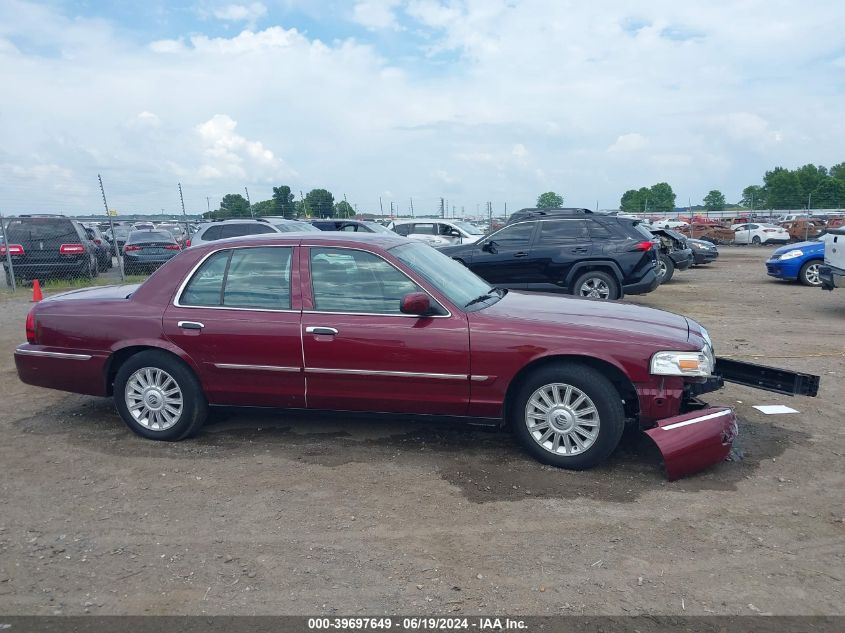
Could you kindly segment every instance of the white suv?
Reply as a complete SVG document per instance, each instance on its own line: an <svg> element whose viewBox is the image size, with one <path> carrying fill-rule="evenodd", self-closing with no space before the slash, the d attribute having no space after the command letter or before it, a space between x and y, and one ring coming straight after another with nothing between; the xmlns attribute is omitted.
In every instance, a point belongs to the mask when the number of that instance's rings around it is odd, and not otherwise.
<svg viewBox="0 0 845 633"><path fill-rule="evenodd" d="M400 235L425 242L435 247L472 243L483 237L483 232L468 222L454 220L450 221L439 219L422 219L418 220L397 220L392 227L394 231Z"/></svg>
<svg viewBox="0 0 845 633"><path fill-rule="evenodd" d="M275 219L271 220L243 218L208 222L200 225L199 230L186 242L186 247L195 246L223 239L258 234L281 233L293 232L305 230L306 232L309 228L301 228L304 223L291 220Z"/></svg>

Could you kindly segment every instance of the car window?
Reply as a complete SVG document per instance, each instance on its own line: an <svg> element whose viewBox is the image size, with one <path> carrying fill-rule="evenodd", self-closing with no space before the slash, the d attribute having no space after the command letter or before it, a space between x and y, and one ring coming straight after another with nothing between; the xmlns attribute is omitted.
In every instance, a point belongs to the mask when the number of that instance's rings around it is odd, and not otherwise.
<svg viewBox="0 0 845 633"><path fill-rule="evenodd" d="M430 235L437 235L435 223L416 223L412 232L413 234Z"/></svg>
<svg viewBox="0 0 845 633"><path fill-rule="evenodd" d="M536 222L523 222L508 226L504 228L490 237L490 241L494 241L500 245L507 245L528 244L535 227Z"/></svg>
<svg viewBox="0 0 845 633"><path fill-rule="evenodd" d="M62 241L77 241L78 237L76 228L71 221L59 218L24 218L10 220L6 226L7 238L10 243L23 242L31 240L48 241L54 241L58 243Z"/></svg>
<svg viewBox="0 0 845 633"><path fill-rule="evenodd" d="M411 232L414 226L413 224L408 223L404 224L399 224L395 226L394 231L398 234L404 236L408 236Z"/></svg>
<svg viewBox="0 0 845 633"><path fill-rule="evenodd" d="M275 233L275 231L270 226L261 224L238 223L223 225L222 228L222 238L238 237L243 236L256 234Z"/></svg>
<svg viewBox="0 0 845 633"><path fill-rule="evenodd" d="M608 227L601 223L596 221L591 221L587 223L590 236L594 239L609 239L613 238L614 234Z"/></svg>
<svg viewBox="0 0 845 633"><path fill-rule="evenodd" d="M222 238L222 232L223 226L219 225L207 228L205 232L201 234L200 239L204 241L213 241L218 240Z"/></svg>
<svg viewBox="0 0 845 633"><path fill-rule="evenodd" d="M582 240L589 239L589 235L586 222L585 220L549 220L540 222L540 227L539 242L555 242L573 240Z"/></svg>
<svg viewBox="0 0 845 633"><path fill-rule="evenodd" d="M451 236L452 232L457 230L451 226L447 224L440 223L438 226L439 235L444 236Z"/></svg>
<svg viewBox="0 0 845 633"><path fill-rule="evenodd" d="M368 252L349 249L325 248L311 248L311 279L315 309L319 311L355 313L400 314L400 305L403 295L415 292L423 292L422 288L388 262Z"/></svg>
<svg viewBox="0 0 845 633"><path fill-rule="evenodd" d="M356 232L358 227L356 226L358 225L350 224L346 224L339 230L341 231L352 232Z"/></svg>
<svg viewBox="0 0 845 633"><path fill-rule="evenodd" d="M214 254L199 268L186 287L180 299L180 304L186 306L267 309L289 309L291 304L290 293L291 247L259 247L255 248L228 249Z"/></svg>

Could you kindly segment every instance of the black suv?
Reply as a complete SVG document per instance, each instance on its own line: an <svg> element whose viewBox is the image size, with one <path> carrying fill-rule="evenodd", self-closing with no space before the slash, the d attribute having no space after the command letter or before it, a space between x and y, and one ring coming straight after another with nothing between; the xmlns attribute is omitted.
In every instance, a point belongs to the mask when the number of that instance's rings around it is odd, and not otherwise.
<svg viewBox="0 0 845 633"><path fill-rule="evenodd" d="M627 294L642 294L650 292L658 286L656 240L638 221L613 215L595 213L586 209L524 209L513 214L505 226L473 243L444 247L440 251L463 263L481 277L498 287L549 292L560 292L601 299L618 299Z"/></svg>
<svg viewBox="0 0 845 633"><path fill-rule="evenodd" d="M16 278L27 279L69 276L91 278L96 277L99 271L96 245L89 238L84 228L79 222L63 216L53 215L28 215L9 219L5 227L5 235ZM11 277L4 258L3 262L8 284Z"/></svg>

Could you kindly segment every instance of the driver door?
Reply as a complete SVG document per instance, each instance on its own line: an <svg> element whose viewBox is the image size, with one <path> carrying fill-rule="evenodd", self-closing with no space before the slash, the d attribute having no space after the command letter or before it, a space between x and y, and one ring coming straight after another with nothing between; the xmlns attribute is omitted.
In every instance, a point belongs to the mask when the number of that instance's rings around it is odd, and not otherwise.
<svg viewBox="0 0 845 633"><path fill-rule="evenodd" d="M471 260L468 264L471 270L490 283L508 288L518 288L537 280L537 269L532 257L532 248L537 222L521 222L508 226L478 242L472 252Z"/></svg>
<svg viewBox="0 0 845 633"><path fill-rule="evenodd" d="M399 308L402 297L411 292L427 292L392 263L373 253L355 248L313 246L302 250L300 267L303 277L302 345L305 370L308 408L319 409L427 414L466 415L469 401L469 330L464 313L452 314L432 296L431 301L440 314L425 317L403 314Z"/></svg>
<svg viewBox="0 0 845 633"><path fill-rule="evenodd" d="M735 243L740 244L748 244L750 241L750 234L749 225L745 224L734 227L734 239Z"/></svg>

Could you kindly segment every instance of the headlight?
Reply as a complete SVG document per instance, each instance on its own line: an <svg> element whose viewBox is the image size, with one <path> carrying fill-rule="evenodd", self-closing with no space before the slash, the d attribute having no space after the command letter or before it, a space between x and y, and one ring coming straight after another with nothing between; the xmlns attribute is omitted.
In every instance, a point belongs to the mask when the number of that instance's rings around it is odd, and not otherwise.
<svg viewBox="0 0 845 633"><path fill-rule="evenodd" d="M781 260L791 259L802 256L804 255L803 251L799 249L794 249L780 256Z"/></svg>
<svg viewBox="0 0 845 633"><path fill-rule="evenodd" d="M708 348L699 352L664 351L655 353L652 357L650 365L650 373L654 375L693 376L711 376L714 367L713 358Z"/></svg>

